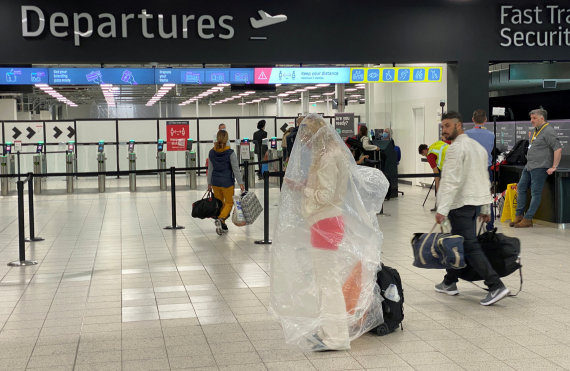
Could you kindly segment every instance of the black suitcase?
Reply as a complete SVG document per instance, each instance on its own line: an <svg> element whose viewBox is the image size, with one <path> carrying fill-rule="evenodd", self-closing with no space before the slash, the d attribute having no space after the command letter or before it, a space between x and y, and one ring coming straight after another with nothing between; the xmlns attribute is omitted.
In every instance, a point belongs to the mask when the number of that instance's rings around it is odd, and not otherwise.
<svg viewBox="0 0 570 371"><path fill-rule="evenodd" d="M403 290L400 276L397 270L391 267L386 266L382 264L382 268L377 275L377 282L381 290L382 295L384 299L382 303L384 323L373 330L377 335L382 336L390 333L399 327L403 330L402 322L404 318L403 306L404 300ZM400 302L394 302L384 297L385 290L391 285L389 284L395 284L400 298Z"/></svg>

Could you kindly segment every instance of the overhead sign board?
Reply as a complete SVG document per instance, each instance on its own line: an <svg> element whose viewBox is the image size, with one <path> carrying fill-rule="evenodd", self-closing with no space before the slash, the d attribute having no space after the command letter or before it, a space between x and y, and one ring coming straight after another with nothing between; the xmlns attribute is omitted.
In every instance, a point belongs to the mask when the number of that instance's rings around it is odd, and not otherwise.
<svg viewBox="0 0 570 371"><path fill-rule="evenodd" d="M98 85L103 84L126 85L134 85L155 84L154 71L148 68L49 68L49 84L54 85Z"/></svg>
<svg viewBox="0 0 570 371"><path fill-rule="evenodd" d="M0 68L0 85L23 85L44 84L48 83L48 68L15 68Z"/></svg>
<svg viewBox="0 0 570 371"><path fill-rule="evenodd" d="M428 66L424 67L400 67L378 68L350 68L350 83L408 83L431 82L441 82L442 76L442 67L433 67Z"/></svg>
<svg viewBox="0 0 570 371"><path fill-rule="evenodd" d="M218 84L222 83L239 84L252 84L254 80L254 68L232 68L202 69L178 69L172 68L170 69L156 69L154 73L155 75L155 80L157 84L171 83L180 84Z"/></svg>
<svg viewBox="0 0 570 371"><path fill-rule="evenodd" d="M349 83L350 68L346 67L335 67L331 68L327 67L325 68L255 68L255 84L304 84L327 83Z"/></svg>

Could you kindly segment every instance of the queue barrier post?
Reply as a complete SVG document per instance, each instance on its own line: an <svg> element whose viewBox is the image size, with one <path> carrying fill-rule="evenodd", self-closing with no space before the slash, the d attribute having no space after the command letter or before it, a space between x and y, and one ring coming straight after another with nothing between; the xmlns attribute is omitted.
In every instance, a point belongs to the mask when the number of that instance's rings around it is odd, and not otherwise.
<svg viewBox="0 0 570 371"><path fill-rule="evenodd" d="M264 236L263 240L259 240L255 241L255 244L261 244L263 245L272 244L272 242L269 238L269 172L263 172L264 188L264 208L263 212L264 222Z"/></svg>
<svg viewBox="0 0 570 371"><path fill-rule="evenodd" d="M34 242L43 241L44 239L40 237L35 237L35 228L34 205L34 174L29 172L28 185L28 209L29 223L30 237L25 242Z"/></svg>
<svg viewBox="0 0 570 371"><path fill-rule="evenodd" d="M30 261L26 260L25 253L25 239L24 232L25 234L24 215L24 181L18 179L17 183L18 205L18 216L19 238L19 260L8 263L8 266L16 267L19 266L26 266L35 265L38 263L35 261Z"/></svg>
<svg viewBox="0 0 570 371"><path fill-rule="evenodd" d="M171 167L170 169L171 181L171 207L172 221L172 225L164 228L165 229L169 230L173 230L184 229L185 227L177 225L176 218L176 194L175 187L176 189L175 178L175 167Z"/></svg>

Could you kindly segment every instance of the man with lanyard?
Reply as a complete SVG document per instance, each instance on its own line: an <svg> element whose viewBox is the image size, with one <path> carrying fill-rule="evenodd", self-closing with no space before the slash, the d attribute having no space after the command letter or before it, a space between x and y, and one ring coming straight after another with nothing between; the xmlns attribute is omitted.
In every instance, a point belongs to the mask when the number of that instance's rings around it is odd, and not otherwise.
<svg viewBox="0 0 570 371"><path fill-rule="evenodd" d="M521 177L517 186L517 206L515 219L509 225L518 228L527 228L533 226L532 220L540 204L542 192L547 176L553 174L558 166L562 155L562 148L554 128L546 122L547 116L547 111L541 108L530 111L530 122L535 129L529 144L527 155L527 163L524 168ZM526 205L527 193L529 186L531 190L531 201L528 210L524 214L524 209Z"/></svg>
<svg viewBox="0 0 570 371"><path fill-rule="evenodd" d="M427 160L434 174L440 174L444 164L445 160L445 156L448 148L451 143L450 141L445 141L439 140L428 147L426 144L421 144L418 149L419 154L427 158ZM440 177L436 175L435 179L435 191L436 195L439 188ZM437 205L429 211L435 212L437 209Z"/></svg>
<svg viewBox="0 0 570 371"><path fill-rule="evenodd" d="M488 166L491 185L495 180L491 169L492 161L492 153L495 143L495 135L490 131L485 129L484 125L487 120L486 112L482 109L478 109L473 112L472 120L475 125L474 128L465 131L465 133L472 139L476 141L485 148L488 155ZM491 208L491 218L489 223L487 223L486 229L489 231L493 230L494 226L494 218L495 218L493 205Z"/></svg>

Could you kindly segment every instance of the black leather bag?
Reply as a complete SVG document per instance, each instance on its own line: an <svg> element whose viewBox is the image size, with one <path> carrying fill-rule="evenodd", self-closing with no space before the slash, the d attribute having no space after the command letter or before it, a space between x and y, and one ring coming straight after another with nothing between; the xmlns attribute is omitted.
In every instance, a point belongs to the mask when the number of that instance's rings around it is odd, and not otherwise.
<svg viewBox="0 0 570 371"><path fill-rule="evenodd" d="M203 219L208 218L216 218L219 216L222 206L222 201L214 197L213 193L211 191L207 191L201 199L197 201L192 204L192 217L197 218Z"/></svg>
<svg viewBox="0 0 570 371"><path fill-rule="evenodd" d="M507 236L501 233L496 233L497 229L492 230L478 235L478 240L484 253L488 259L493 268L500 277L506 277L522 267L520 260L520 250L521 252L520 239ZM459 277L467 281L478 281L484 279L468 265L461 273Z"/></svg>

